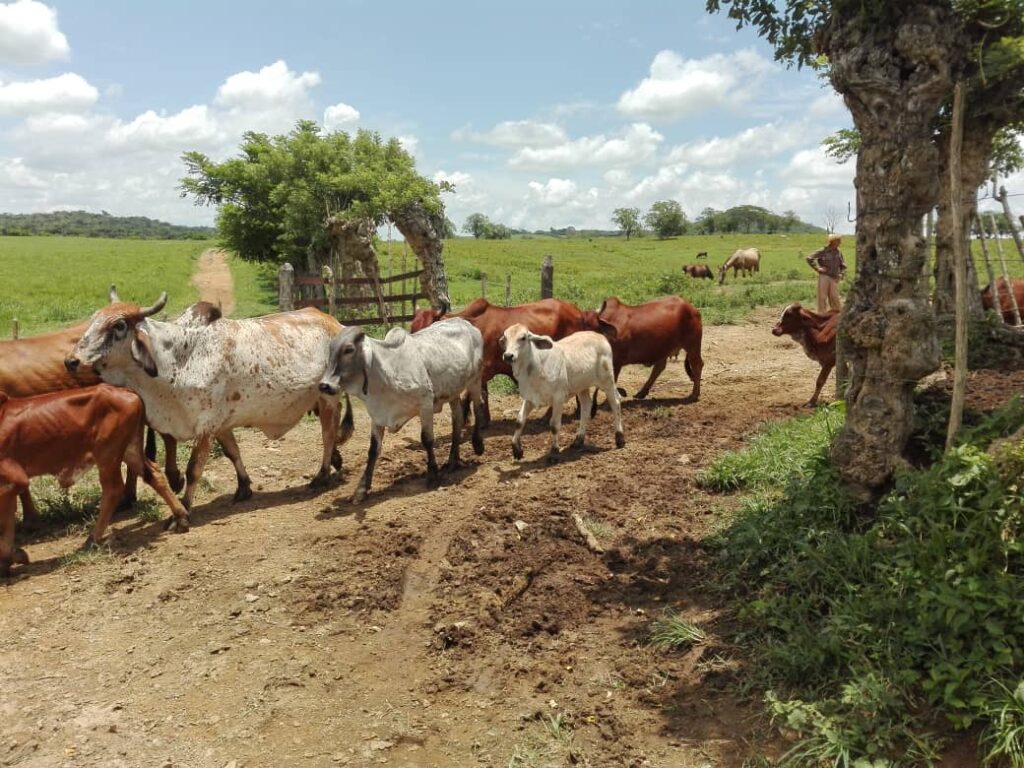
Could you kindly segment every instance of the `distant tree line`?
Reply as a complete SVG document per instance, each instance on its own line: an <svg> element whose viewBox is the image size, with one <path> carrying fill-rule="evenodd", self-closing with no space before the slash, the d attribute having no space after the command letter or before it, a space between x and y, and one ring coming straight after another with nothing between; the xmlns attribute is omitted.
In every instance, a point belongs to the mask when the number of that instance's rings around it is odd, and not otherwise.
<svg viewBox="0 0 1024 768"><path fill-rule="evenodd" d="M737 206L721 211L706 206L695 221L690 222L680 204L675 200L656 201L644 215L639 208L618 208L613 212L612 220L618 228L618 233L627 237L642 236L649 232L660 238L673 237L690 233L702 235L736 233L750 234L801 233L815 233L824 231L820 227L803 222L793 210L778 214L760 206L748 205Z"/></svg>
<svg viewBox="0 0 1024 768"><path fill-rule="evenodd" d="M510 239L515 232L510 228L503 224L491 222L487 216L481 213L472 213L466 220L463 227L463 231L471 235L476 239L492 239L497 240L506 239Z"/></svg>
<svg viewBox="0 0 1024 768"><path fill-rule="evenodd" d="M216 231L210 227L198 227L175 225L141 216L119 217L106 212L94 213L83 211L56 211L49 213L17 214L0 213L0 236L21 236L44 235L139 239L159 239L174 240L191 239L200 240L212 238Z"/></svg>

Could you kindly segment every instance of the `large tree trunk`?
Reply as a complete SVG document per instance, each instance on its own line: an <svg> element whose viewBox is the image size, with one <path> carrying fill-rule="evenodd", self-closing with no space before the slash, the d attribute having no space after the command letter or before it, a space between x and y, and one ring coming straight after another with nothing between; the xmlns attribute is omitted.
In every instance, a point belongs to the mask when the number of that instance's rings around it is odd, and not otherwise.
<svg viewBox="0 0 1024 768"><path fill-rule="evenodd" d="M390 216L396 227L406 240L419 259L423 268L421 283L424 292L434 307L439 308L450 307L451 303L443 257L443 239L444 223L443 214L431 214L421 204L415 203L396 211L391 212Z"/></svg>
<svg viewBox="0 0 1024 768"><path fill-rule="evenodd" d="M836 13L823 41L831 62L833 84L843 96L863 140L857 162L857 273L841 322L840 341L851 372L846 398L846 424L833 442L832 462L855 495L870 499L886 485L902 461L902 453L912 428L914 384L939 366L939 347L923 269L927 253L919 222L938 198L938 157L932 134L932 120L951 93L965 46L958 37L959 25L947 2L888 3L886 24L865 19L857 2Z"/></svg>
<svg viewBox="0 0 1024 768"><path fill-rule="evenodd" d="M996 128L993 122L968 115L964 125L961 180L963 193L961 197L961 220L962 246L967 257L968 281L968 312L970 317L981 319L983 312L977 274L970 247L972 226L977 209L977 190L984 181L988 170L992 141ZM953 247L953 225L950 200L949 135L942 135L939 140L942 154L939 172L940 185L936 239L935 285L933 305L936 316L941 318L955 313Z"/></svg>
<svg viewBox="0 0 1024 768"><path fill-rule="evenodd" d="M352 220L337 218L331 218L326 225L331 245L331 259L335 266L336 275L343 288L341 292L345 298L370 297L376 298L383 312L379 274L378 257L373 246L373 223L368 220ZM370 278L375 282L371 285L341 283L348 278ZM357 314L366 314L366 305L355 305Z"/></svg>

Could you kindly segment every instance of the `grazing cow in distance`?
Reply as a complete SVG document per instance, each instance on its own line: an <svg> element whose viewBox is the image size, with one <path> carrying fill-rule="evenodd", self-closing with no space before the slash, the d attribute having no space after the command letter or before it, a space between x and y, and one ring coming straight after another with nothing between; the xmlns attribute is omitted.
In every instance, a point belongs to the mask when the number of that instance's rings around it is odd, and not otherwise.
<svg viewBox="0 0 1024 768"><path fill-rule="evenodd" d="M836 359L836 337L840 315L837 310L821 314L806 309L796 302L786 307L772 332L777 337L788 335L800 344L809 358L819 363L822 368L817 378L814 394L806 404L810 408L816 405L821 391L835 365Z"/></svg>
<svg viewBox="0 0 1024 768"><path fill-rule="evenodd" d="M505 329L501 341L503 358L511 367L516 378L523 401L519 412L517 428L513 437L513 455L516 460L523 458L522 433L529 414L536 406L552 405L550 457L558 454L562 407L567 400L575 395L580 401L580 415L578 429L571 447L580 449L584 444L587 424L591 416L591 386L603 390L611 406L615 422L615 441L618 448L625 446L619 399L615 384L612 349L607 339L599 333L588 331L577 332L557 341L548 336L533 333L525 325L517 323Z"/></svg>
<svg viewBox="0 0 1024 768"><path fill-rule="evenodd" d="M759 271L760 258L761 258L758 248L749 248L736 250L724 264L719 267L719 283L723 285L728 269L733 268L734 279L741 270L745 277Z"/></svg>
<svg viewBox="0 0 1024 768"><path fill-rule="evenodd" d="M999 310L1005 323L1011 325L1015 322L1007 283L1005 278L999 278L995 284L998 293L999 303ZM1014 278L1011 283L1019 314L1024 318L1024 279ZM995 310L996 304L993 295L993 284L988 284L981 292L982 303L985 310Z"/></svg>
<svg viewBox="0 0 1024 768"><path fill-rule="evenodd" d="M666 366L668 358L678 354L681 350L685 352L684 367L693 384L693 389L687 400L693 403L699 399L703 364L701 352L702 334L702 322L699 310L679 296L671 296L634 306L626 305L613 296L605 299L596 315L600 322L601 332L607 336L612 348L614 357L614 375L616 382L622 368L627 365L640 364L653 367L647 381L635 396L638 400L646 398L655 382Z"/></svg>
<svg viewBox="0 0 1024 768"><path fill-rule="evenodd" d="M142 440L145 418L142 401L132 392L105 384L24 398L11 399L0 392L0 576L6 576L12 563L27 564L28 558L23 549L14 549L15 497L27 489L31 478L43 475L55 475L62 486L68 487L93 464L98 468L102 497L97 520L85 543L86 548L100 542L125 489L120 470L122 463L151 486L170 508L173 516L167 525L178 531L188 531L189 523L187 512L174 495L156 464L145 457Z"/></svg>
<svg viewBox="0 0 1024 768"><path fill-rule="evenodd" d="M327 361L330 341L343 328L336 319L312 308L242 320L222 319L206 327L197 328L156 321L151 317L162 309L167 299L166 291L153 306L144 308L128 303L113 304L98 310L65 365L73 372L81 365L92 365L103 380L138 392L146 406L147 417L154 428L179 440L197 440L186 473L184 504L189 510L214 437L219 441L235 467L238 485L234 501L251 497L251 483L231 430L238 426L256 427L272 440L285 436L309 410L318 410L324 451L320 468L310 485L315 488L327 486L332 465L340 470L342 458L335 448L350 437L352 429L351 404L342 422L338 399L319 392L319 381Z"/></svg>
<svg viewBox="0 0 1024 768"><path fill-rule="evenodd" d="M446 472L459 467L459 448L464 418L460 397L467 391L474 408L473 447L478 456L484 448L480 430L480 411L482 407L481 374L483 363L483 340L479 330L461 317L438 322L411 335L401 328L393 328L382 341L368 337L359 326L348 327L332 340L328 362L319 385L321 391L335 397L342 391L364 400L372 424L367 466L352 498L357 503L363 501L370 491L375 465L380 453L385 429L396 431L413 418L418 417L421 423L421 441L427 455L427 483L431 488L439 483L439 473L434 452L433 416L447 403L451 406L452 438Z"/></svg>
<svg viewBox="0 0 1024 768"><path fill-rule="evenodd" d="M504 307L493 305L483 298L475 300L459 313L450 314L447 309L417 309L411 328L414 333L443 318L450 317L463 317L480 331L484 345L484 360L482 373L483 393L483 419L482 428L486 428L490 421L488 383L496 374L512 375L511 367L503 360L499 343L505 329L516 323L521 323L536 333L549 336L557 340L581 330L598 330L597 324L588 325L584 312L573 303L557 299L546 299L518 306Z"/></svg>
<svg viewBox="0 0 1024 768"><path fill-rule="evenodd" d="M696 254L696 259L707 259L708 257L708 252L706 251L701 251Z"/></svg>
<svg viewBox="0 0 1024 768"><path fill-rule="evenodd" d="M708 265L686 265L682 267L682 271L686 274L695 279L701 279L705 278L714 280L713 272Z"/></svg>

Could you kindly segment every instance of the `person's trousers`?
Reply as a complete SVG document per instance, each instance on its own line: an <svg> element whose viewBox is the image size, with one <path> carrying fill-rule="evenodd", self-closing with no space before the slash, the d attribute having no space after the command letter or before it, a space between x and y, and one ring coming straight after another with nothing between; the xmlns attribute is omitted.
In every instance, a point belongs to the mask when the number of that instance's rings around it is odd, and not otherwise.
<svg viewBox="0 0 1024 768"><path fill-rule="evenodd" d="M830 310L840 311L842 307L839 291L839 281L836 279L827 275L819 274L817 289L817 296L818 312L823 313Z"/></svg>

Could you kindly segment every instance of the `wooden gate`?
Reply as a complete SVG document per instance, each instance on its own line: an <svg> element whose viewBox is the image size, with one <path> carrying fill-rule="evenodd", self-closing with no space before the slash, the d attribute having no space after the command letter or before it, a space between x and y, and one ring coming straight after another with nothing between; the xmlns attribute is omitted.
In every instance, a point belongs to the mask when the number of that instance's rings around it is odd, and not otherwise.
<svg viewBox="0 0 1024 768"><path fill-rule="evenodd" d="M389 325L412 321L417 301L427 296L422 292L420 279L423 269L379 278L376 282L380 289L380 295L373 295L375 281L371 278L353 278L337 281L330 269L325 267L323 276L294 276L295 297L294 304L296 308L312 306L332 314L347 325ZM346 297L346 287L363 286L369 287L372 295L356 297ZM373 308L364 311L362 307ZM411 291L408 282L412 281Z"/></svg>

